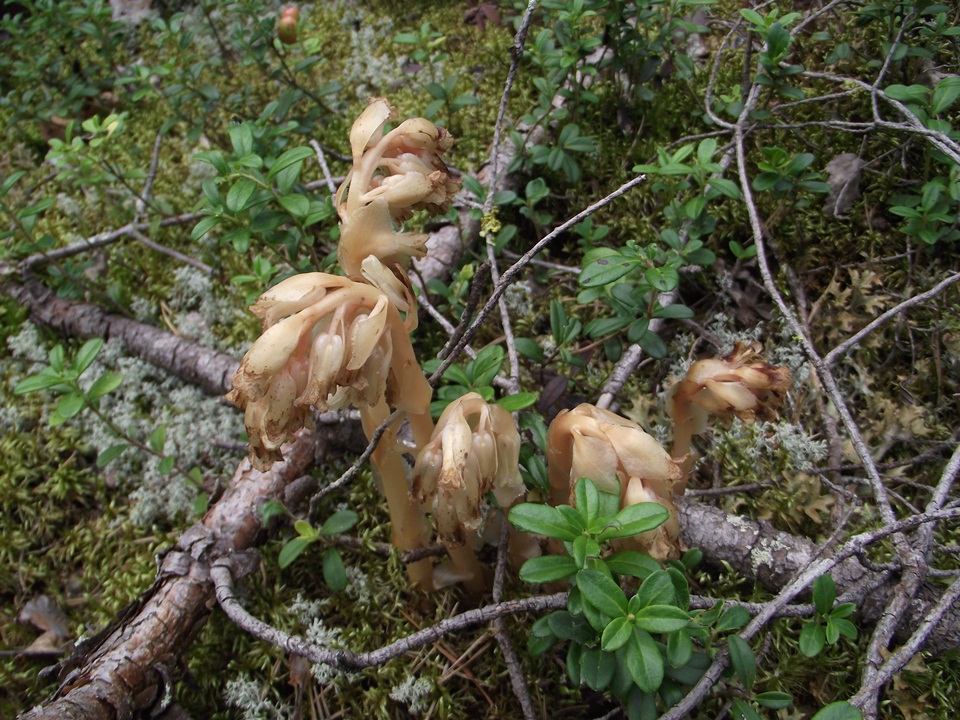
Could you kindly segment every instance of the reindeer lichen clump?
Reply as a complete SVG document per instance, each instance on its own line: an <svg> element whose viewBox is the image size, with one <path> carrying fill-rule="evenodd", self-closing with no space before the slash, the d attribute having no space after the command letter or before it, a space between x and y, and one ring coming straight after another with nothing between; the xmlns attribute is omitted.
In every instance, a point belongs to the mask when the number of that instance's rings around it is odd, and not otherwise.
<svg viewBox="0 0 960 720"><path fill-rule="evenodd" d="M506 510L526 493L519 471L520 437L511 414L472 392L450 403L434 428L430 413L432 393L411 344L410 333L417 328L417 302L407 271L410 260L426 254L426 235L404 231L403 224L417 209L445 213L460 185L448 172L442 157L454 141L446 131L419 117L385 130L398 114L383 98L373 99L350 129L353 167L335 197L341 224L337 259L346 276L315 272L293 276L264 293L250 310L263 320L263 333L243 359L227 398L244 410L252 463L264 471L283 456L281 446L311 421L312 412L357 407L368 439L391 417L371 457L388 504L394 544L401 550L424 548L430 536L425 518L428 510L450 558L435 569L430 558L407 564L412 586L429 590L459 581L476 594L486 589L489 572L477 560L488 492ZM557 416L546 435L551 503L568 504L576 481L587 476L601 489L621 492L621 506L655 501L669 510L670 518L662 527L619 543L662 560L677 557L681 549L674 495L683 493L693 461L692 436L705 428L707 413L750 421L773 414L790 385L789 371L759 361L759 348L738 345L729 356L696 362L670 394L670 408L677 428L670 454L636 423L587 403ZM398 440L402 422L409 423L414 448ZM537 551L515 534L510 537L527 554ZM412 450L417 458L411 473L402 455Z"/></svg>

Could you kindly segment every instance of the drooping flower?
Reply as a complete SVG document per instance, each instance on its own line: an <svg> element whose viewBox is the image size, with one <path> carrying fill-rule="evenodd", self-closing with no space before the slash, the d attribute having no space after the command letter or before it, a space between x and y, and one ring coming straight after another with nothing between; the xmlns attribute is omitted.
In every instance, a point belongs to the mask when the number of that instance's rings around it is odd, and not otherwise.
<svg viewBox="0 0 960 720"><path fill-rule="evenodd" d="M385 400L390 406L417 413L428 412L431 391L414 356L404 320L386 295L371 285L323 273L306 273L289 278L263 294L251 310L264 321L264 332L245 356L226 398L245 411L245 422L250 439L251 457L258 468L265 469L281 457L280 446L308 422L312 408L322 411L354 405L361 408L376 405Z"/></svg>
<svg viewBox="0 0 960 720"><path fill-rule="evenodd" d="M384 135L384 126L398 115L385 99L375 97L353 125L350 136L353 168L337 192L336 202L341 221L341 236L337 259L348 275L359 274L361 263L371 254L387 265L398 264L405 269L411 257L422 257L425 253L426 235L402 232L396 228L417 210L426 208L433 214L444 214L460 186L459 181L451 177L441 157L454 141L447 131L422 118L408 119Z"/></svg>
<svg viewBox="0 0 960 720"><path fill-rule="evenodd" d="M573 489L580 478L590 478L601 491L621 493L621 508L640 502L658 502L670 511L670 519L657 529L622 542L619 546L644 551L659 559L678 556L679 523L673 498L674 484L681 476L680 468L658 442L635 423L606 410L584 403L570 411L562 411L549 426L547 437L547 455L551 502L556 505L573 504Z"/></svg>
<svg viewBox="0 0 960 720"><path fill-rule="evenodd" d="M774 420L792 383L789 368L782 366L774 366L762 361L760 343L745 344L738 342L730 353L721 357L702 359L692 365L684 378L673 386L668 397L667 410L675 423L675 432L671 455L680 462L685 477L677 491L682 492L687 476L695 461L695 456L692 451L692 436L704 431L711 414L722 420L728 420L735 416L749 424L757 419Z"/></svg>
<svg viewBox="0 0 960 720"><path fill-rule="evenodd" d="M520 439L511 415L500 406L488 404L477 393L470 393L450 403L439 419L430 442L420 450L414 469L413 496L417 501L430 504L439 537L447 547L453 566L450 573L438 567L438 577L447 577L448 582L462 581L472 590L483 589L483 574L471 545L479 544L478 534L483 518L482 498L491 490L501 507L509 507L526 491L518 468Z"/></svg>

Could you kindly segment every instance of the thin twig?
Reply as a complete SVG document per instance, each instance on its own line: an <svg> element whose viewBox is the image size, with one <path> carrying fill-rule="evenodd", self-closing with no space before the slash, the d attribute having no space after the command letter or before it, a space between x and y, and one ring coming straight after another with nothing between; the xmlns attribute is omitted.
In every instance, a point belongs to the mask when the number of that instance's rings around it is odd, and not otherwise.
<svg viewBox="0 0 960 720"><path fill-rule="evenodd" d="M326 161L325 153L319 143L312 138L309 143L314 150L319 164L323 173L325 182L332 198L336 197L337 185L334 180Z"/></svg>
<svg viewBox="0 0 960 720"><path fill-rule="evenodd" d="M155 242L151 240L141 232L135 228L131 228L130 235L136 239L142 244L155 251L173 258L180 262L191 266L210 276L215 276L216 272L213 268L198 260L172 249Z"/></svg>

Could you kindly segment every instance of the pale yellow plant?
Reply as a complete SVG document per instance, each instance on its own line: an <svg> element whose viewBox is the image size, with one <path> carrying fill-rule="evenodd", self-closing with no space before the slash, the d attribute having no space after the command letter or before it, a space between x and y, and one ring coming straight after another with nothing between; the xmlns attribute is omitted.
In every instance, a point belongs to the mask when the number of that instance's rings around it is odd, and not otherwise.
<svg viewBox="0 0 960 720"><path fill-rule="evenodd" d="M547 455L551 502L555 505L574 504L573 493L577 480L589 477L601 491L621 494L621 508L641 502L656 502L669 509L670 517L666 523L655 530L619 542L617 547L645 552L660 560L679 556L679 523L673 497L675 484L681 477L680 468L663 447L636 423L603 409L584 403L572 410L561 412L550 425L547 436Z"/></svg>

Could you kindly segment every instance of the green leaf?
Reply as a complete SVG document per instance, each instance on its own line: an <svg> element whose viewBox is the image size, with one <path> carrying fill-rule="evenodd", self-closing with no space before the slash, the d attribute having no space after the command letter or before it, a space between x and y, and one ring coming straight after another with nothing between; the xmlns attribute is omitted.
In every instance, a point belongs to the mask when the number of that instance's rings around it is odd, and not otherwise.
<svg viewBox="0 0 960 720"><path fill-rule="evenodd" d="M23 170L12 172L0 185L0 196L5 196L9 191L27 172Z"/></svg>
<svg viewBox="0 0 960 720"><path fill-rule="evenodd" d="M781 709L786 708L793 704L793 700L792 696L786 693L774 691L767 691L756 695L754 699L759 705L772 709Z"/></svg>
<svg viewBox="0 0 960 720"><path fill-rule="evenodd" d="M279 172L289 167L302 162L313 155L312 149L305 147L296 147L283 152L274 162L269 171L267 177L269 179L273 178Z"/></svg>
<svg viewBox="0 0 960 720"><path fill-rule="evenodd" d="M632 259L626 259L618 257L604 257L590 263L582 269L579 278L580 285L584 287L596 287L609 284L621 278L637 266L637 261Z"/></svg>
<svg viewBox="0 0 960 720"><path fill-rule="evenodd" d="M64 369L65 354L62 345L57 344L53 349L51 349L48 354L49 365L58 373L62 373Z"/></svg>
<svg viewBox="0 0 960 720"><path fill-rule="evenodd" d="M537 401L539 394L530 392L522 392L516 394L501 398L497 400L497 404L509 412L513 413L525 409L534 405Z"/></svg>
<svg viewBox="0 0 960 720"><path fill-rule="evenodd" d="M756 661L753 653L749 645L738 635L732 635L727 638L727 642L730 654L731 664L746 689L751 690L755 681L756 671Z"/></svg>
<svg viewBox="0 0 960 720"><path fill-rule="evenodd" d="M294 526L295 531L302 537L314 539L320 535L307 520L299 519L295 521Z"/></svg>
<svg viewBox="0 0 960 720"><path fill-rule="evenodd" d="M124 377L121 373L111 372L106 372L95 381L86 393L86 396L89 401L94 401L118 388L123 382Z"/></svg>
<svg viewBox="0 0 960 720"><path fill-rule="evenodd" d="M647 577L641 584L636 596L640 608L652 605L669 605L675 602L676 595L673 582L666 571L658 570Z"/></svg>
<svg viewBox="0 0 960 720"><path fill-rule="evenodd" d="M288 567L316 538L295 537L287 542L280 551L278 561L281 569Z"/></svg>
<svg viewBox="0 0 960 720"><path fill-rule="evenodd" d="M245 123L230 127L229 131L231 142L235 155L242 156L253 152L253 135L250 126Z"/></svg>
<svg viewBox="0 0 960 720"><path fill-rule="evenodd" d="M938 115L951 106L960 96L960 77L954 75L945 78L939 82L935 89L931 100L930 111L932 115Z"/></svg>
<svg viewBox="0 0 960 720"><path fill-rule="evenodd" d="M834 616L830 617L829 622L835 626L841 635L851 640L856 640L858 633L857 627L853 623L848 620Z"/></svg>
<svg viewBox="0 0 960 720"><path fill-rule="evenodd" d="M902 102L922 104L926 102L930 89L923 85L916 84L908 86L898 84L894 84L885 89L886 95L892 99Z"/></svg>
<svg viewBox="0 0 960 720"><path fill-rule="evenodd" d="M848 617L856 611L856 604L847 602L848 603L842 603L838 605L831 611L830 616L835 619L839 619Z"/></svg>
<svg viewBox="0 0 960 720"><path fill-rule="evenodd" d="M617 514L614 519L620 526L609 528L599 535L601 540L615 539L628 537L657 528L669 518L669 511L659 503L643 502L626 507Z"/></svg>
<svg viewBox="0 0 960 720"><path fill-rule="evenodd" d="M503 347L499 345L493 345L487 347L480 351L470 365L472 369L473 383L475 387L481 387L490 385L494 377L500 372L505 354Z"/></svg>
<svg viewBox="0 0 960 720"><path fill-rule="evenodd" d="M359 519L358 513L348 509L336 511L324 523L320 531L321 535L328 536L344 533L355 526Z"/></svg>
<svg viewBox="0 0 960 720"><path fill-rule="evenodd" d="M266 524L273 517L287 514L286 513L286 509L283 504L275 500L269 500L261 505L259 510L262 524Z"/></svg>
<svg viewBox="0 0 960 720"><path fill-rule="evenodd" d="M780 23L773 23L769 28L766 35L768 52L773 59L778 60L788 50L791 40L790 32L783 27Z"/></svg>
<svg viewBox="0 0 960 720"><path fill-rule="evenodd" d="M746 702L739 699L734 699L731 704L731 717L735 720L763 720L754 708Z"/></svg>
<svg viewBox="0 0 960 720"><path fill-rule="evenodd" d="M257 188L257 184L252 180L245 178L239 178L233 185L228 192L225 201L226 207L233 212L239 212L243 210Z"/></svg>
<svg viewBox="0 0 960 720"><path fill-rule="evenodd" d="M599 649L587 649L582 652L580 662L581 678L590 688L596 691L602 690L608 686L614 674L616 663L615 656Z"/></svg>
<svg viewBox="0 0 960 720"><path fill-rule="evenodd" d="M688 632L682 630L671 633L667 636L667 658L670 665L675 668L681 667L687 664L692 656L693 648L691 637Z"/></svg>
<svg viewBox="0 0 960 720"><path fill-rule="evenodd" d="M674 268L666 266L658 267L649 268L644 271L644 277L649 285L661 292L668 292L676 288L679 283L679 274Z"/></svg>
<svg viewBox="0 0 960 720"><path fill-rule="evenodd" d="M161 425L152 432L148 438L148 444L153 451L159 454L163 453L165 444L166 430L166 426Z"/></svg>
<svg viewBox="0 0 960 720"><path fill-rule="evenodd" d="M615 575L636 577L642 579L661 569L659 564L648 555L635 551L623 551L607 557L603 560L609 568Z"/></svg>
<svg viewBox="0 0 960 720"><path fill-rule="evenodd" d="M655 692L660 686L663 680L664 670L664 665L662 657L651 636L646 631L636 628L627 645L627 668L636 685L645 692Z"/></svg>
<svg viewBox="0 0 960 720"><path fill-rule="evenodd" d="M542 362L544 355L543 350L537 342L529 338L520 337L515 339L515 345L519 353L524 356L535 362Z"/></svg>
<svg viewBox="0 0 960 720"><path fill-rule="evenodd" d="M861 711L846 701L842 701L829 704L816 713L811 720L864 720Z"/></svg>
<svg viewBox="0 0 960 720"><path fill-rule="evenodd" d="M559 638L565 640L570 640L580 643L590 643L596 640L596 635L583 616L575 616L567 611L558 611L549 615L548 620L551 632Z"/></svg>
<svg viewBox="0 0 960 720"><path fill-rule="evenodd" d="M580 533L567 521L556 508L536 503L523 503L511 509L509 513L509 520L517 529L535 534L570 542Z"/></svg>
<svg viewBox="0 0 960 720"><path fill-rule="evenodd" d="M577 481L575 488L575 499L576 507L584 517L588 524L598 517L600 506L600 494L595 484L587 478L582 478Z"/></svg>
<svg viewBox="0 0 960 720"><path fill-rule="evenodd" d="M214 227L220 223L220 218L211 216L202 219L196 224L191 232L191 240L195 242L201 238Z"/></svg>
<svg viewBox="0 0 960 720"><path fill-rule="evenodd" d="M175 458L172 456L166 456L161 459L158 465L158 472L162 475L168 475L173 471L175 463Z"/></svg>
<svg viewBox="0 0 960 720"><path fill-rule="evenodd" d="M689 621L687 612L673 605L649 605L639 610L635 615L635 625L640 628L652 633L671 633L686 627Z"/></svg>
<svg viewBox="0 0 960 720"><path fill-rule="evenodd" d="M661 359L665 357L667 353L667 348L663 340L654 332L648 330L638 341L638 343L644 351L654 359Z"/></svg>
<svg viewBox="0 0 960 720"><path fill-rule="evenodd" d="M105 467L125 451L130 446L126 443L119 443L111 446L102 451L98 456L96 460L96 466L101 469Z"/></svg>
<svg viewBox="0 0 960 720"><path fill-rule="evenodd" d="M825 629L819 623L813 622L808 622L802 627L799 639L799 647L802 653L808 657L814 657L821 652L826 642Z"/></svg>
<svg viewBox="0 0 960 720"><path fill-rule="evenodd" d="M676 303L667 306L659 308L653 313L653 317L657 318L672 319L689 319L694 317L694 312L688 307L680 303Z"/></svg>
<svg viewBox="0 0 960 720"><path fill-rule="evenodd" d="M683 610L688 610L690 602L690 593L689 584L683 572L675 566L669 566L665 570L670 578L674 587L675 593L675 598L674 605ZM671 563L682 566L679 561L673 560Z"/></svg>
<svg viewBox="0 0 960 720"><path fill-rule="evenodd" d="M347 585L347 578L343 561L339 552L334 548L327 548L323 555L322 566L324 581L329 588L335 592L339 592L345 589Z"/></svg>
<svg viewBox="0 0 960 720"><path fill-rule="evenodd" d="M633 625L626 617L622 616L613 618L604 630L601 637L601 646L604 651L613 652L624 646L633 634Z"/></svg>
<svg viewBox="0 0 960 720"><path fill-rule="evenodd" d="M717 623L716 628L717 632L722 632L739 629L748 623L750 619L750 614L743 606L733 606L721 615Z"/></svg>
<svg viewBox="0 0 960 720"><path fill-rule="evenodd" d="M310 207L309 201L305 196L298 194L292 194L278 197L279 204L293 216L298 219L303 218L309 213Z"/></svg>
<svg viewBox="0 0 960 720"><path fill-rule="evenodd" d="M78 375L82 374L93 362L103 346L104 342L101 338L94 338L87 341L78 352L73 361L73 367Z"/></svg>
<svg viewBox="0 0 960 720"><path fill-rule="evenodd" d="M819 613L825 616L829 614L832 608L836 598L836 586L832 578L828 573L820 576L814 581L813 588L813 595L814 603Z"/></svg>
<svg viewBox="0 0 960 720"><path fill-rule="evenodd" d="M576 582L583 596L587 601L601 612L613 618L627 615L627 602L622 590L615 582L605 575L595 570L581 570L576 577Z"/></svg>
<svg viewBox="0 0 960 720"><path fill-rule="evenodd" d="M539 584L553 582L572 576L577 572L578 568L573 558L569 556L546 555L527 560L521 568L519 574L520 579L531 584Z"/></svg>
<svg viewBox="0 0 960 720"><path fill-rule="evenodd" d="M47 368L35 375L29 376L21 381L14 387L14 395L22 395L48 388L63 383L63 378L51 368Z"/></svg>
<svg viewBox="0 0 960 720"><path fill-rule="evenodd" d="M59 400L55 411L64 419L69 419L75 416L84 406L84 398L81 393L73 392L62 396Z"/></svg>

